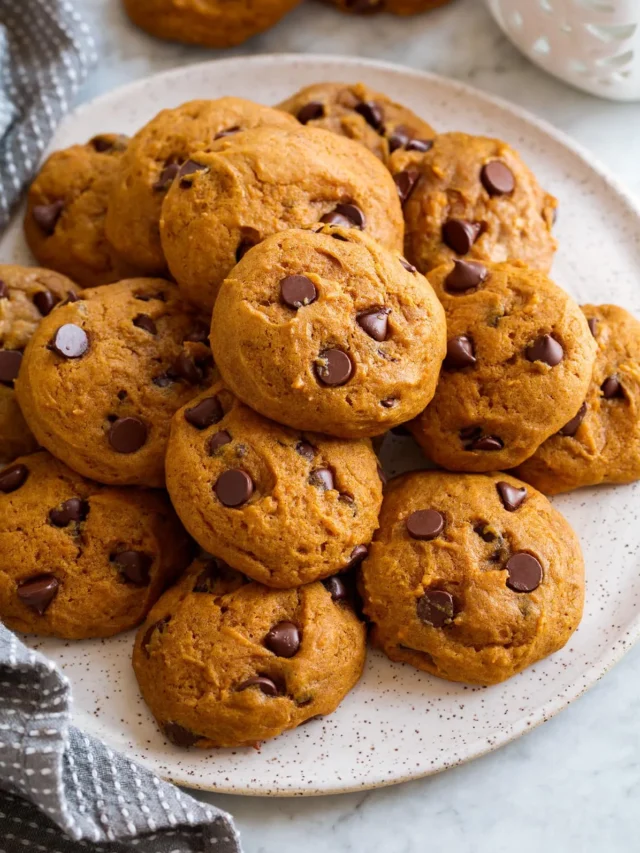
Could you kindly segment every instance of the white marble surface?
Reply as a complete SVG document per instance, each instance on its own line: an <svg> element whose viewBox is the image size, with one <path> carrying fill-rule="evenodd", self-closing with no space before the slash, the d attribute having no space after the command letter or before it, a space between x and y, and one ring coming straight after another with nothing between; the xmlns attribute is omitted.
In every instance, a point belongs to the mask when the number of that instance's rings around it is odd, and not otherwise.
<svg viewBox="0 0 640 853"><path fill-rule="evenodd" d="M593 689L558 717L501 751L436 777L374 792L303 800L272 800L210 795L210 799L236 816L247 853L348 853L413 853L431 848L459 853L539 853L624 853L637 849L637 818L640 801L640 650L638 646ZM394 61L451 76L516 102L568 132L607 164L631 190L640 195L640 164L637 141L640 124L640 104L621 105L599 101L556 82L533 67L505 41L479 0L458 0L448 8L411 20L346 18L321 5L308 1L269 33L226 55L254 52L315 52L365 56ZM125 19L118 0L74 0L97 34L101 60L79 97L84 100L123 83L173 66L223 55L217 52L160 43L135 30Z"/></svg>

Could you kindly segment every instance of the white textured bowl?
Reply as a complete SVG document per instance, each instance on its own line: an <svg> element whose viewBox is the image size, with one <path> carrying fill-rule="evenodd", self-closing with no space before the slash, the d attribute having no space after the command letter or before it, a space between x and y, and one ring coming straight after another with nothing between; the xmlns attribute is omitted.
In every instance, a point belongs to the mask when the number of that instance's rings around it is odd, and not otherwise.
<svg viewBox="0 0 640 853"><path fill-rule="evenodd" d="M579 88L602 97L617 100L640 100L640 0L487 0L488 7L504 32L517 47L534 62L550 73Z"/></svg>
<svg viewBox="0 0 640 853"><path fill-rule="evenodd" d="M188 786L233 793L293 795L332 793L376 787L430 774L497 748L555 714L596 682L640 635L640 565L639 485L585 490L553 500L578 532L586 555L587 589L584 620L566 648L500 686L481 688L448 683L370 652L364 677L335 713L264 744L259 752L249 749L211 751L182 750L165 742L139 695L130 662L132 634L101 641L70 642L27 638L28 643L59 661L74 686L74 722L167 778ZM336 57L290 56L239 58L185 67L125 86L77 110L60 127L52 147L68 146L105 131L132 132L159 110L192 99L236 94L273 105L299 87L323 80L362 81L408 105L438 127L500 136L520 150L543 184L561 199L557 231L560 247L553 276L581 302L616 301L640 316L640 211L613 179L565 136L514 107L453 81L387 64ZM425 464L411 440L393 439L383 446L384 467L391 474ZM0 259L30 262L18 220L0 244Z"/></svg>

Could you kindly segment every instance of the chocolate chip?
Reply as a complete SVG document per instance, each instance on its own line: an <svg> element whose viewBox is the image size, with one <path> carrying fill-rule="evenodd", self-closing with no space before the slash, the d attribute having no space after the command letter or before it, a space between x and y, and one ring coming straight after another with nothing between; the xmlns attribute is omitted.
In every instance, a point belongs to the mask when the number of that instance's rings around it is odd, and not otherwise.
<svg viewBox="0 0 640 853"><path fill-rule="evenodd" d="M481 224L477 222L473 222L453 218L446 221L442 228L442 235L444 243L459 255L464 255L468 253L479 236L481 229Z"/></svg>
<svg viewBox="0 0 640 853"><path fill-rule="evenodd" d="M366 219L362 210L354 204L348 203L337 204L334 210L321 217L320 221L327 224L331 224L344 227L355 227L361 230L365 229Z"/></svg>
<svg viewBox="0 0 640 853"><path fill-rule="evenodd" d="M157 191L166 191L171 185L174 179L180 170L180 164L176 162L166 163L157 181L153 185L153 189Z"/></svg>
<svg viewBox="0 0 640 853"><path fill-rule="evenodd" d="M466 335L461 335L447 341L447 354L444 363L446 368L461 369L475 365L477 360L474 353L474 345L472 339Z"/></svg>
<svg viewBox="0 0 640 853"><path fill-rule="evenodd" d="M186 421L196 428L202 430L220 421L224 414L220 403L216 396L212 396L204 399L194 407L186 409L185 416Z"/></svg>
<svg viewBox="0 0 640 853"><path fill-rule="evenodd" d="M149 655L148 647L151 641L153 634L157 631L162 633L171 620L171 616L166 616L152 624L146 631L142 639L141 644L148 657Z"/></svg>
<svg viewBox="0 0 640 853"><path fill-rule="evenodd" d="M180 179L180 188L189 188L192 184L195 173L202 171L208 171L208 167L193 160L189 159L181 165L177 174Z"/></svg>
<svg viewBox="0 0 640 853"><path fill-rule="evenodd" d="M241 683L237 688L238 691L242 691L251 687L256 687L264 694L271 697L277 696L279 692L278 688L274 682L270 678L263 676L254 676Z"/></svg>
<svg viewBox="0 0 640 853"><path fill-rule="evenodd" d="M401 204L403 204L407 201L414 189L419 179L420 175L419 170L415 168L409 168L393 176Z"/></svg>
<svg viewBox="0 0 640 853"><path fill-rule="evenodd" d="M413 273L417 272L417 270L415 266L410 263L405 259L401 257L402 258L399 258L401 264L408 272Z"/></svg>
<svg viewBox="0 0 640 853"><path fill-rule="evenodd" d="M484 187L491 196L510 194L515 189L515 181L513 173L507 165L501 161L497 160L488 163L483 166L481 172L481 180Z"/></svg>
<svg viewBox="0 0 640 853"><path fill-rule="evenodd" d="M246 254L250 249L254 247L254 243L247 240L242 240L238 246L236 250L236 261L239 262Z"/></svg>
<svg viewBox="0 0 640 853"><path fill-rule="evenodd" d="M387 478L384 472L384 471L379 463L377 463L377 470L378 476L383 486L387 485Z"/></svg>
<svg viewBox="0 0 640 853"><path fill-rule="evenodd" d="M97 153L106 153L114 150L121 151L126 148L128 141L128 137L121 135L114 137L110 135L97 135L90 140L89 143Z"/></svg>
<svg viewBox="0 0 640 853"><path fill-rule="evenodd" d="M482 522L474 526L474 532L482 538L485 542L490 543L495 541L498 537L498 535L493 527L487 523Z"/></svg>
<svg viewBox="0 0 640 853"><path fill-rule="evenodd" d="M123 417L115 420L111 425L108 436L111 447L117 452L123 454L128 454L136 452L146 443L148 431L146 425L139 419L135 417Z"/></svg>
<svg viewBox="0 0 640 853"><path fill-rule="evenodd" d="M388 316L391 309L383 307L381 308L374 308L362 313L358 314L356 320L358 324L370 337L379 342L386 340L388 328Z"/></svg>
<svg viewBox="0 0 640 853"><path fill-rule="evenodd" d="M504 446L504 442L499 437L493 436L480 436L465 447L466 450L495 451L501 450Z"/></svg>
<svg viewBox="0 0 640 853"><path fill-rule="evenodd" d="M472 426L468 426L460 429L459 434L460 438L464 441L472 439L479 438L482 434L482 428L476 425Z"/></svg>
<svg viewBox="0 0 640 853"><path fill-rule="evenodd" d="M406 527L409 534L413 539L428 541L437 537L443 532L445 524L445 519L441 513L432 509L414 511L406 518Z"/></svg>
<svg viewBox="0 0 640 853"><path fill-rule="evenodd" d="M398 400L397 398L390 397L380 401L381 405L385 408L392 408L397 404Z"/></svg>
<svg viewBox="0 0 640 853"><path fill-rule="evenodd" d="M57 594L59 586L59 582L55 576L47 573L44 573L39 575L29 578L19 583L17 593L18 598L27 606L40 615L43 615Z"/></svg>
<svg viewBox="0 0 640 853"><path fill-rule="evenodd" d="M598 322L597 318L591 318L587 321L591 333L594 338L596 337Z"/></svg>
<svg viewBox="0 0 640 853"><path fill-rule="evenodd" d="M583 402L578 412L563 428L559 430L558 434L567 437L574 437L587 412L587 406L586 402Z"/></svg>
<svg viewBox="0 0 640 853"><path fill-rule="evenodd" d="M601 386L601 390L602 394L605 399L621 398L624 397L621 381L617 377L612 375L605 379Z"/></svg>
<svg viewBox="0 0 640 853"><path fill-rule="evenodd" d="M319 358L315 365L315 372L318 379L322 384L332 387L341 386L347 383L352 376L354 367L349 355L344 351L337 349L329 349L320 353Z"/></svg>
<svg viewBox="0 0 640 853"><path fill-rule="evenodd" d="M166 722L161 725L165 735L170 742L177 746L186 748L194 745L200 738L200 736L174 722Z"/></svg>
<svg viewBox="0 0 640 853"><path fill-rule="evenodd" d="M411 138L411 130L403 125L398 125L391 133L388 137L389 152L392 153L397 150L406 146L409 142Z"/></svg>
<svg viewBox="0 0 640 853"><path fill-rule="evenodd" d="M211 456L220 448L231 442L232 438L229 432L225 430L223 430L214 434L210 439L208 445L208 451Z"/></svg>
<svg viewBox="0 0 640 853"><path fill-rule="evenodd" d="M235 134L241 130L240 126L236 125L223 130L217 133L214 137L214 141Z"/></svg>
<svg viewBox="0 0 640 853"><path fill-rule="evenodd" d="M331 490L335 488L333 474L331 470L327 468L319 468L312 471L309 477L309 483L314 486L320 487L324 490Z"/></svg>
<svg viewBox="0 0 640 853"><path fill-rule="evenodd" d="M36 223L39 227L47 236L51 236L54 232L55 228L64 208L64 203L61 199L51 203L33 206L32 215Z"/></svg>
<svg viewBox="0 0 640 853"><path fill-rule="evenodd" d="M88 336L82 328L74 324L65 324L58 329L49 345L50 349L62 357L69 359L79 358L87 353L89 346Z"/></svg>
<svg viewBox="0 0 640 853"><path fill-rule="evenodd" d="M0 299L9 298L9 290L8 286L5 281L0 279Z"/></svg>
<svg viewBox="0 0 640 853"><path fill-rule="evenodd" d="M17 378L22 360L22 352L15 350L0 350L0 383L11 383Z"/></svg>
<svg viewBox="0 0 640 853"><path fill-rule="evenodd" d="M517 592L531 592L539 586L543 577L543 570L539 561L533 556L526 552L518 552L509 559L505 567L508 574L507 586Z"/></svg>
<svg viewBox="0 0 640 853"><path fill-rule="evenodd" d="M64 502L58 507L49 511L49 520L54 526L62 528L67 526L72 522L81 522L85 520L89 511L89 506L87 501L77 498L71 498Z"/></svg>
<svg viewBox="0 0 640 853"><path fill-rule="evenodd" d="M510 512L516 511L523 503L527 496L527 491L526 487L518 488L504 481L501 481L496 484L497 491L501 501L505 509Z"/></svg>
<svg viewBox="0 0 640 853"><path fill-rule="evenodd" d="M452 622L455 614L455 607L452 595L444 590L430 589L418 600L416 608L418 618L424 623L433 627L440 628Z"/></svg>
<svg viewBox="0 0 640 853"><path fill-rule="evenodd" d="M229 507L236 507L240 506L248 501L252 495L254 490L254 483L248 473L240 469L229 469L221 474L215 483L214 490L218 498L223 505Z"/></svg>
<svg viewBox="0 0 640 853"><path fill-rule="evenodd" d="M68 290L66 298L58 305L61 307L76 302L81 301L77 294Z"/></svg>
<svg viewBox="0 0 640 853"><path fill-rule="evenodd" d="M337 576L332 576L321 581L335 602L343 601L347 599L348 595L346 586L343 580Z"/></svg>
<svg viewBox="0 0 640 853"><path fill-rule="evenodd" d="M525 353L528 360L532 362L537 361L541 361L551 367L555 366L563 360L564 354L563 348L559 342L549 334L545 334L536 339L534 343L526 348Z"/></svg>
<svg viewBox="0 0 640 853"><path fill-rule="evenodd" d="M315 448L309 443L305 441L301 441L297 443L295 448L297 453L309 461L313 460L315 456Z"/></svg>
<svg viewBox="0 0 640 853"><path fill-rule="evenodd" d="M298 652L301 642L300 632L297 626L293 623L289 621L282 621L274 626L268 633L264 640L264 645L278 657L289 658L293 657Z"/></svg>
<svg viewBox="0 0 640 853"><path fill-rule="evenodd" d="M156 335L157 331L156 324L150 316L145 314L138 314L133 321L133 325L144 330L152 335Z"/></svg>
<svg viewBox="0 0 640 853"><path fill-rule="evenodd" d="M201 383L203 378L203 372L196 364L194 360L186 351L182 351L174 363L171 369L175 376L183 380L192 385L197 385Z"/></svg>
<svg viewBox="0 0 640 853"><path fill-rule="evenodd" d="M429 151L433 146L434 140L420 139L415 138L410 140L405 147L407 151L417 151L423 153Z"/></svg>
<svg viewBox="0 0 640 853"><path fill-rule="evenodd" d="M368 556L369 550L366 545L358 545L353 550L350 556L350 560L345 569L351 569L357 566Z"/></svg>
<svg viewBox="0 0 640 853"><path fill-rule="evenodd" d="M134 550L124 550L113 555L112 560L125 579L137 586L143 586L148 585L150 578L150 571L152 563L152 558L147 554L143 552Z"/></svg>
<svg viewBox="0 0 640 853"><path fill-rule="evenodd" d="M324 105L320 102L312 101L305 105L298 111L297 116L298 121L305 126L309 122L324 117L325 111Z"/></svg>
<svg viewBox="0 0 640 853"><path fill-rule="evenodd" d="M384 117L381 107L374 101L364 101L357 104L354 108L357 113L360 114L371 127L378 131L382 128Z"/></svg>
<svg viewBox="0 0 640 853"><path fill-rule="evenodd" d="M15 491L23 485L29 476L29 469L23 464L17 463L4 468L0 472L0 492L9 493Z"/></svg>
<svg viewBox="0 0 640 853"><path fill-rule="evenodd" d="M455 260L453 268L446 278L444 284L447 291L453 293L462 293L479 286L487 279L488 271L486 267L479 263L460 260Z"/></svg>
<svg viewBox="0 0 640 853"><path fill-rule="evenodd" d="M315 286L311 280L306 276L302 275L290 275L280 280L280 293L283 303L289 307L296 310L312 303L317 299L317 291Z"/></svg>
<svg viewBox="0 0 640 853"><path fill-rule="evenodd" d="M201 320L196 320L193 325L191 330L185 337L184 342L202 343L209 344L209 340L210 326L205 322Z"/></svg>
<svg viewBox="0 0 640 853"><path fill-rule="evenodd" d="M47 316L58 302L58 298L49 290L43 290L35 294L32 301L42 316Z"/></svg>
<svg viewBox="0 0 640 853"><path fill-rule="evenodd" d="M365 14L377 11L382 7L384 0L346 0L346 7L352 12L356 14Z"/></svg>

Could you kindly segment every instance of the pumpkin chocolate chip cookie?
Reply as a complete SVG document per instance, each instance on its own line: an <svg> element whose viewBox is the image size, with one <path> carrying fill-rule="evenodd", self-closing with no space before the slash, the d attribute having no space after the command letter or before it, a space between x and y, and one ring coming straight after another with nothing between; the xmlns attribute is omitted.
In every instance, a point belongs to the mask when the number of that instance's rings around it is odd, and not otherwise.
<svg viewBox="0 0 640 853"><path fill-rule="evenodd" d="M165 495L157 491L105 487L84 478L43 450L32 455L21 457L0 473L0 619L12 630L71 639L110 636L138 625L166 587L188 564L192 547Z"/></svg>
<svg viewBox="0 0 640 853"><path fill-rule="evenodd" d="M106 221L106 234L119 255L146 275L163 275L167 270L160 240L159 223L163 200L175 176L192 154L210 151L216 140L245 129L265 125L297 127L295 119L287 114L243 99L225 97L215 100L194 100L171 109L164 109L132 137L111 190Z"/></svg>
<svg viewBox="0 0 640 853"><path fill-rule="evenodd" d="M435 133L432 127L407 108L394 102L385 95L370 89L363 84L319 83L303 88L277 107L292 114L303 124L310 127L319 127L360 142L380 159L386 162L393 151L400 149L411 151L426 151L432 146Z"/></svg>
<svg viewBox="0 0 640 853"><path fill-rule="evenodd" d="M251 248L272 234L294 228L309 228L323 222L363 231L387 248L401 251L403 235L402 215L394 183L388 171L376 157L354 141L322 129L299 126L295 129L264 127L228 136L213 144L209 153L196 153L183 168L183 176L174 182L165 198L161 222L162 244L172 274L187 298L204 308L212 309L220 285L231 269Z"/></svg>
<svg viewBox="0 0 640 853"><path fill-rule="evenodd" d="M548 495L603 483L627 483L640 479L640 322L622 308L612 305L584 305L583 309L598 347L592 381L585 398L577 412L561 429L543 443L532 457L520 465L516 474Z"/></svg>
<svg viewBox="0 0 640 853"><path fill-rule="evenodd" d="M405 246L407 257L424 273L455 258L469 261L484 260L495 262L520 260L532 267L546 272L550 269L557 243L551 233L557 201L540 188L536 179L515 151L502 141L459 133L440 134L426 153L399 150L392 156L390 165L403 206L406 227Z"/></svg>
<svg viewBox="0 0 640 853"><path fill-rule="evenodd" d="M135 268L119 258L105 234L105 219L109 195L128 141L126 137L113 134L103 134L94 137L86 145L77 145L53 153L45 162L29 190L24 225L25 236L28 244L39 263L65 274L82 286L89 287L113 282L135 273Z"/></svg>
<svg viewBox="0 0 640 853"><path fill-rule="evenodd" d="M464 475L441 472L418 472L391 481L382 508L380 527L359 575L365 613L373 623L372 639L392 660L405 662L444 679L489 685L501 682L563 647L581 620L584 594L584 567L579 541L568 523L541 493L508 475Z"/></svg>
<svg viewBox="0 0 640 853"><path fill-rule="evenodd" d="M299 0L204 0L124 0L124 7L131 20L139 27L154 36L167 40L218 48L235 46L272 27L285 15L299 4Z"/></svg>
<svg viewBox="0 0 640 853"><path fill-rule="evenodd" d="M345 437L374 436L415 416L433 396L445 349L446 330L442 308L428 282L396 252L389 251L355 229L324 226L318 231L289 230L266 239L237 265L222 286L213 315L212 338L216 362L225 381L239 398L266 416L290 426Z"/></svg>
<svg viewBox="0 0 640 853"><path fill-rule="evenodd" d="M133 653L133 666L144 699L168 740L178 746L217 747L249 746L293 728L314 717L332 713L361 676L365 659L365 629L346 597L338 592L342 585L316 582L293 590L271 590L257 583L247 583L245 578L218 560L196 561L180 582L161 597L138 632Z"/></svg>
<svg viewBox="0 0 640 853"><path fill-rule="evenodd" d="M514 467L532 455L545 439L557 432L573 417L584 400L591 378L597 348L583 313L570 296L541 273L520 265L457 261L434 270L428 277L444 307L447 321L447 355L434 397L423 413L409 426L415 438L433 462L453 470L484 472Z"/></svg>
<svg viewBox="0 0 640 853"><path fill-rule="evenodd" d="M37 447L37 442L24 421L14 390L14 384L21 366L24 349L42 318L48 314L56 304L76 294L76 285L64 276L45 269L15 265L0 265L0 463L7 463L19 456L33 452Z"/></svg>
<svg viewBox="0 0 640 853"><path fill-rule="evenodd" d="M209 552L222 557L250 577L272 587L287 588L317 580L353 566L363 558L375 530L382 498L382 489L376 457L368 440L347 441L289 429L268 420L238 401L222 383L217 383L177 412L173 420L166 461L167 486L178 515L199 544Z"/></svg>
<svg viewBox="0 0 640 853"><path fill-rule="evenodd" d="M164 485L164 461L172 414L211 382L214 368L207 340L207 326L196 310L183 301L175 285L160 279L133 279L80 292L80 299L59 307L43 319L26 350L16 388L24 415L39 443L82 474L103 483L160 486Z"/></svg>

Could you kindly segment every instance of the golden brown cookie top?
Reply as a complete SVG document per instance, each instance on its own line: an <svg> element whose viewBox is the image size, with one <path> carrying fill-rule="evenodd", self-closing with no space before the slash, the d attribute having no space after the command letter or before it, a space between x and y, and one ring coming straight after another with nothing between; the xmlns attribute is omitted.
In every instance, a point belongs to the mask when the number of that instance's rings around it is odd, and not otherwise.
<svg viewBox="0 0 640 853"><path fill-rule="evenodd" d="M546 440L533 456L519 467L518 475L549 495L599 483L625 483L640 479L640 322L623 308L613 305L582 305L597 345L597 351L592 380L585 398L576 414L555 434Z"/></svg>
<svg viewBox="0 0 640 853"><path fill-rule="evenodd" d="M163 200L179 168L192 154L210 151L217 138L242 130L268 124L296 128L297 122L288 114L240 98L227 97L214 100L194 100L171 109L163 110L134 135L130 142L110 196L106 225L107 235L118 252L130 263L147 274L154 275L165 273L166 265L160 242L159 222Z"/></svg>
<svg viewBox="0 0 640 853"><path fill-rule="evenodd" d="M195 561L182 580L159 600L138 633L132 660L144 698L168 739L178 745L204 747L250 745L281 733L315 716L332 712L361 675L365 654L365 630L347 600L318 582L292 590L272 590L256 583L244 583L244 578L217 560Z"/></svg>
<svg viewBox="0 0 640 853"><path fill-rule="evenodd" d="M59 307L43 320L24 356L21 372L16 384L21 408L39 442L85 475L106 483L160 486L164 483L164 458L172 414L211 381L213 368L207 340L207 325L195 309L183 301L175 285L160 279L132 279L82 292L79 300Z"/></svg>
<svg viewBox="0 0 640 853"><path fill-rule="evenodd" d="M392 480L384 499L379 530L360 571L365 614L374 622L374 640L395 660L403 660L449 680L488 684L500 682L563 645L580 621L583 601L584 570L580 546L570 525L541 493L506 474L463 475L440 472L417 472Z"/></svg>
<svg viewBox="0 0 640 853"><path fill-rule="evenodd" d="M218 383L175 413L167 453L167 486L183 523L201 546L231 563L249 576L272 587L287 588L314 581L350 567L362 559L375 530L382 498L382 489L377 460L368 440L347 441L316 434L291 430L263 417L238 401L222 383Z"/></svg>
<svg viewBox="0 0 640 853"><path fill-rule="evenodd" d="M272 234L293 228L308 228L322 222L360 229L386 247L398 251L402 249L403 221L395 187L388 171L374 155L353 141L318 128L300 127L296 129L264 127L229 136L213 144L211 152L195 154L189 166L193 171L174 183L165 198L161 224L163 246L172 274L188 299L211 310L221 283L236 263L253 246Z"/></svg>
<svg viewBox="0 0 640 853"><path fill-rule="evenodd" d="M189 542L166 496L160 492L104 487L77 474L46 451L20 458L0 472L0 615L4 623L14 630L73 639L111 635L138 625L169 582L184 569L189 559Z"/></svg>
<svg viewBox="0 0 640 853"><path fill-rule="evenodd" d="M93 137L86 145L76 145L54 152L44 163L29 190L24 226L26 240L39 263L69 276L81 286L90 287L115 281L135 273L135 269L120 259L105 236L105 221L108 198L128 141L127 137L114 134L103 134Z"/></svg>
<svg viewBox="0 0 640 853"><path fill-rule="evenodd" d="M402 200L406 227L405 250L409 259L424 273L455 258L497 262L520 260L532 267L546 272L550 269L556 247L551 231L555 217L556 200L541 189L535 177L512 148L500 140L457 133L448 133L437 136L432 147L426 153L399 151L392 156L390 166Z"/></svg>
<svg viewBox="0 0 640 853"><path fill-rule="evenodd" d="M394 102L385 95L369 88L361 83L351 84L330 82L315 84L305 87L280 104L278 108L290 113L306 126L323 128L361 143L385 163L393 151L399 149L425 151L431 146L435 133L431 126L406 107Z"/></svg>
<svg viewBox="0 0 640 853"><path fill-rule="evenodd" d="M447 321L447 354L434 399L411 427L417 440L433 460L444 467L464 471L491 471L515 466L531 455L547 437L557 431L573 416L583 400L591 378L596 347L585 318L572 298L542 273L517 264L483 264L459 261L436 269L428 276L445 310Z"/></svg>
<svg viewBox="0 0 640 853"><path fill-rule="evenodd" d="M357 230L325 226L320 232L290 230L266 239L237 265L221 288L213 318L214 355L225 381L239 397L265 415L294 427L347 437L376 435L415 416L433 395L445 348L445 328L443 310L428 282L396 252L389 251Z"/></svg>

